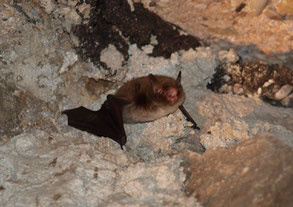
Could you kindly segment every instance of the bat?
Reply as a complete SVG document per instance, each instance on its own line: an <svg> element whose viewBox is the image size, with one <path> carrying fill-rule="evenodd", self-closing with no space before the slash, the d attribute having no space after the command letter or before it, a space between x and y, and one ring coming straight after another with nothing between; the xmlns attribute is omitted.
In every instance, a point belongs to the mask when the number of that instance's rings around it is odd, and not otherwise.
<svg viewBox="0 0 293 207"><path fill-rule="evenodd" d="M170 77L150 74L146 76L136 78L127 82L118 89L114 95L108 95L106 100L98 111L92 111L82 106L77 108L63 111L62 114L66 114L68 118L68 125L83 131L86 131L97 136L107 137L117 142L122 147L126 144L127 138L124 128L124 123L134 123L149 122L160 118L174 112L179 108L189 121L193 122L193 128L198 129L199 128L182 104L185 99L185 93L181 84L181 72L180 70L176 80Z"/></svg>

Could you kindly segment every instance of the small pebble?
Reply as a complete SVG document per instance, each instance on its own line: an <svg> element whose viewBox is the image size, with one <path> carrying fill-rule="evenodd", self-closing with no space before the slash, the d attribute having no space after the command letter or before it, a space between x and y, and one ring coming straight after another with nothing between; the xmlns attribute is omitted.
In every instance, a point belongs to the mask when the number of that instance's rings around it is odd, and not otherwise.
<svg viewBox="0 0 293 207"><path fill-rule="evenodd" d="M224 80L227 82L232 78L228 75L224 75L223 77L223 81Z"/></svg>
<svg viewBox="0 0 293 207"><path fill-rule="evenodd" d="M187 126L190 127L194 125L190 122L187 122Z"/></svg>
<svg viewBox="0 0 293 207"><path fill-rule="evenodd" d="M236 53L233 48L230 48L229 51L225 50L223 50L219 51L219 52L218 56L220 61L228 63L234 63L238 61L239 60L239 56Z"/></svg>
<svg viewBox="0 0 293 207"><path fill-rule="evenodd" d="M226 93L230 91L231 91L232 87L227 85L228 84L224 84L219 90L219 93ZM230 88L229 89L229 87L230 87Z"/></svg>
<svg viewBox="0 0 293 207"><path fill-rule="evenodd" d="M262 93L262 88L260 86L257 91L257 94L259 97Z"/></svg>
<svg viewBox="0 0 293 207"><path fill-rule="evenodd" d="M273 79L269 79L268 81L263 84L263 87L267 87L271 85L273 82L274 84L274 80Z"/></svg>
<svg viewBox="0 0 293 207"><path fill-rule="evenodd" d="M242 94L244 91L242 87L242 85L235 83L237 84L234 84L233 88L233 92L236 94Z"/></svg>
<svg viewBox="0 0 293 207"><path fill-rule="evenodd" d="M251 13L252 14L256 16L261 14L263 10L266 6L268 2L268 0L249 0L248 3L248 7Z"/></svg>
<svg viewBox="0 0 293 207"><path fill-rule="evenodd" d="M280 90L275 94L275 100L281 100L288 96L291 92L293 90L293 86L291 85L287 85L289 84L282 86Z"/></svg>

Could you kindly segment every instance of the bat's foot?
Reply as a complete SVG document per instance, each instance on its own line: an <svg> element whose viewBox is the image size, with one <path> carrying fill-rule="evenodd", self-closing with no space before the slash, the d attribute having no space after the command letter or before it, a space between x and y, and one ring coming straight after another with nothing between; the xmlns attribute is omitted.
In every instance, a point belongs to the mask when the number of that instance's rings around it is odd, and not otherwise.
<svg viewBox="0 0 293 207"><path fill-rule="evenodd" d="M199 128L196 124L193 124L191 128L198 130L200 130L200 126Z"/></svg>
<svg viewBox="0 0 293 207"><path fill-rule="evenodd" d="M196 123L187 111L183 105L180 105L179 108L180 110L186 118L186 120L191 122L193 124L191 128L195 129L200 130L200 129L197 125Z"/></svg>

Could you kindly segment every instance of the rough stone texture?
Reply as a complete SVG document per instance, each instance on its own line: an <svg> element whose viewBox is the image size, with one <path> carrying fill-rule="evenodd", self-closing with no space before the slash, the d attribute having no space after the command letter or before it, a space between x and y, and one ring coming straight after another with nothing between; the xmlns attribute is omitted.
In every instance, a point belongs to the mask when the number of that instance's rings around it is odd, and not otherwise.
<svg viewBox="0 0 293 207"><path fill-rule="evenodd" d="M260 15L265 7L268 3L268 0L257 0L259 1L253 0L248 0L248 2L247 2L250 13L252 13L254 15Z"/></svg>
<svg viewBox="0 0 293 207"><path fill-rule="evenodd" d="M1 25L0 30L0 99L1 113L0 175L0 206L188 206L199 206L196 199L197 189L192 196L187 196L183 190L185 180L189 174L183 169L184 163L182 152L187 149L197 152L203 153L202 145L209 148L222 146L228 148L239 141L248 139L260 132L271 133L288 145L293 146L293 117L292 109L280 108L265 104L259 98L238 96L230 94L216 94L206 89L206 85L211 79L218 64L236 62L240 57L231 50L216 50L213 46L174 52L168 57L149 57L158 41L154 36L150 36L150 44L142 47L127 42L129 58L124 62L119 70L104 69L90 61L84 62L73 48L82 43L74 36L71 28L77 24L89 22L91 6L87 1L42 1L41 5L36 1L14 1L6 0L0 6ZM94 110L98 109L105 99L106 95L112 93L124 82L135 77L153 73L175 77L182 70L182 82L187 95L185 106L201 128L200 132L192 130L180 112L149 123L130 125L125 125L128 141L123 152L113 140L91 135L68 126L66 116L61 115L61 111L82 105ZM184 6L181 15L188 24L187 31L201 30L189 13L190 19L185 12L195 2L188 1L178 7L170 7L174 15ZM103 59L112 67L121 66L121 58L116 58L112 65L110 53L111 45L106 45ZM173 1L155 1L151 7L162 9ZM269 34L280 41L289 40L276 36L280 33ZM196 6L204 8L209 1L202 1ZM227 150L217 150L221 152L215 157L219 157ZM284 29L288 22L283 23L278 25ZM117 45L114 56L121 57L118 53ZM217 1L208 8L218 5L221 1ZM261 21L262 14L254 20ZM223 20L232 14L225 14ZM131 10L131 1L127 1ZM218 6L213 9L221 11ZM200 12L203 18L206 13ZM247 55L254 56L254 52ZM277 196L279 192L271 196Z"/></svg>
<svg viewBox="0 0 293 207"><path fill-rule="evenodd" d="M191 174L186 184L186 190L188 193L197 192L199 200L205 205L210 207L233 206L246 206L257 207L255 206L270 207L278 206L287 207L292 206L293 200L293 150L272 136L263 134L243 141L227 149L220 148L207 150L202 156L194 153L185 153L190 164L189 169Z"/></svg>
<svg viewBox="0 0 293 207"><path fill-rule="evenodd" d="M264 62L285 64L293 66L292 60L293 54L292 55L293 45L292 37L293 25L292 20L289 19L285 21L282 15L284 15L283 10L289 11L292 7L292 1L285 0L277 1L270 1L270 5L266 7L261 15L257 16L252 15L247 5L247 1L223 1L201 0L197 1L189 0L169 0L171 1L159 0L156 1L156 6L150 6L151 0L135 0L143 2L145 6L159 15L164 19L178 25L189 33L207 41L217 45L218 47L227 49L234 47L241 56L253 60L263 60ZM265 12L272 9L276 16L280 16L279 20L275 18L271 19ZM235 6L242 2L246 2L246 6L239 12L235 11ZM276 10L278 4L282 9L281 15ZM253 0L255 6L264 0ZM255 10L254 6L252 9ZM287 12L288 17L290 16Z"/></svg>
<svg viewBox="0 0 293 207"><path fill-rule="evenodd" d="M40 0L40 6L44 8L47 14L48 12L48 14L52 13L52 12L54 9L56 5L54 4L53 0Z"/></svg>
<svg viewBox="0 0 293 207"><path fill-rule="evenodd" d="M289 15L287 16L292 17L293 13L293 1L291 0L282 0L280 1L276 1L276 7L278 11L281 15Z"/></svg>
<svg viewBox="0 0 293 207"><path fill-rule="evenodd" d="M139 161L133 162L133 155L127 151L123 151L108 139L102 139L96 144L90 142L86 135L77 137L67 133L62 135L53 133L49 134L43 131L33 130L29 133L23 133L13 138L9 143L4 146L0 146L0 167L2 172L0 176L1 196L1 206L121 206L189 206L199 206L194 197L187 198L181 190L185 176L183 169L180 165L182 159L176 155L171 158L160 158L147 162Z"/></svg>
<svg viewBox="0 0 293 207"><path fill-rule="evenodd" d="M153 45L153 49L149 56L169 58L174 51L186 50L200 46L199 40L195 37L187 34L178 27L162 20L159 16L151 12L143 7L143 4L124 0L102 0L100 1L89 1L92 7L89 21L75 26L73 28L73 32L78 38L80 43L76 48L77 51L84 60L89 60L97 65L102 65L104 68L111 69L109 66L101 61L99 57L101 53L109 44L113 44L119 52L123 54L124 62L128 59L129 55L128 52L129 44L136 44L138 48L151 44ZM156 41L152 41L155 37Z"/></svg>
<svg viewBox="0 0 293 207"><path fill-rule="evenodd" d="M20 121L17 115L21 112L19 104L18 106L19 101L16 96L13 95L14 90L10 87L10 91L8 87L7 87L0 85L0 99L2 100L0 103L0 108L3 109L7 109L5 110L1 110L0 113L0 126L1 124L0 135L1 139L0 141L1 143L10 136L13 136L21 132L21 130L18 126L20 125Z"/></svg>
<svg viewBox="0 0 293 207"><path fill-rule="evenodd" d="M209 148L217 146L226 147L239 141L253 136L262 132L272 133L279 139L293 147L293 109L288 109L276 107L265 104L257 98L253 99L235 95L227 94L217 95L213 93L208 93L197 102L197 107L198 113L205 118L205 122L202 127L200 135L201 141L205 148Z"/></svg>
<svg viewBox="0 0 293 207"><path fill-rule="evenodd" d="M290 100L290 94L293 89L293 70L287 67L281 67L277 65L266 65L262 63L253 63L245 62L243 63L230 63L218 66L212 80L207 86L211 90L222 93L229 93L233 92L234 94L252 96L257 96L275 105L281 105L285 107L293 107L290 102L293 102L293 100ZM286 99L284 98L289 99L289 103L283 105L282 99Z"/></svg>

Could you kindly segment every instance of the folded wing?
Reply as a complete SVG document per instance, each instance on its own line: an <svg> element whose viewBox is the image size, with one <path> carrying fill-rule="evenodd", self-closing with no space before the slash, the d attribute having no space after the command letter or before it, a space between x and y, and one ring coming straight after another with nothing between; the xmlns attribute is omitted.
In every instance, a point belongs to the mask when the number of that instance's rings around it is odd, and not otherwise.
<svg viewBox="0 0 293 207"><path fill-rule="evenodd" d="M68 115L68 125L83 131L86 131L97 136L102 136L110 138L120 144L121 148L126 142L126 134L124 128L123 122L122 111L124 106L129 103L129 102L121 98L114 95L108 95L106 100L98 111L93 111L81 106L77 108L64 111L62 113Z"/></svg>

